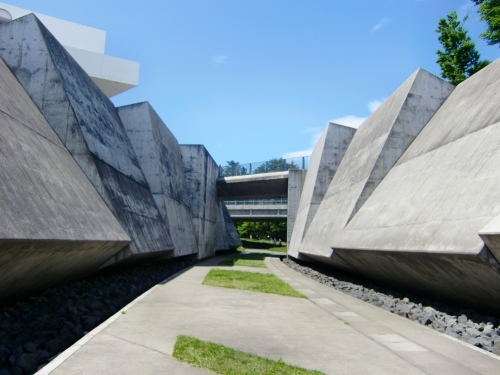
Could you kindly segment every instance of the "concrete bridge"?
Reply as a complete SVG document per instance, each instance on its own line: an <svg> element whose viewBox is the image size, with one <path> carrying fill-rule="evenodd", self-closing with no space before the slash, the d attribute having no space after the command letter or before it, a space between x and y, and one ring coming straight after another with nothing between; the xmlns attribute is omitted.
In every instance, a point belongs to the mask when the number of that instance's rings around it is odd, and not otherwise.
<svg viewBox="0 0 500 375"><path fill-rule="evenodd" d="M288 189L289 171L276 172L225 177L219 177L217 180L217 192L219 199L226 201L231 200L266 199L283 198L287 198L288 194Z"/></svg>
<svg viewBox="0 0 500 375"><path fill-rule="evenodd" d="M274 199L272 200L256 200L234 201L226 201L225 203L229 213L233 222L242 221L287 221L288 203L287 199Z"/></svg>

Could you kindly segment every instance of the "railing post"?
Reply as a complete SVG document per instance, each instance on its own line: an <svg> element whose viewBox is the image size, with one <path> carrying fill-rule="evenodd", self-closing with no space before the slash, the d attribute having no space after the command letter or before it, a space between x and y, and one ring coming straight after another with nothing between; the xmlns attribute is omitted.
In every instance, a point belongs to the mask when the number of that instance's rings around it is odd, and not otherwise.
<svg viewBox="0 0 500 375"><path fill-rule="evenodd" d="M268 173L268 161L266 161L266 163L265 172Z"/></svg>
<svg viewBox="0 0 500 375"><path fill-rule="evenodd" d="M302 160L302 169L305 169L305 158L303 155Z"/></svg>
<svg viewBox="0 0 500 375"><path fill-rule="evenodd" d="M252 163L250 163L249 168L249 174L252 174Z"/></svg>

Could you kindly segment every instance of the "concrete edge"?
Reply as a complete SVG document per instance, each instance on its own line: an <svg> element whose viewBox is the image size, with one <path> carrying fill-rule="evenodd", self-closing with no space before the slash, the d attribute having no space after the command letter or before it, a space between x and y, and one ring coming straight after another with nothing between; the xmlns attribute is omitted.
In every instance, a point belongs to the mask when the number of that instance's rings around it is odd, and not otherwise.
<svg viewBox="0 0 500 375"><path fill-rule="evenodd" d="M135 299L99 325L85 335L68 348L62 352L55 358L34 374L39 375L49 375L86 344L94 338L95 336L106 328L137 303L160 286L165 284L183 273L188 271L196 265L195 264L172 275L158 283Z"/></svg>
<svg viewBox="0 0 500 375"><path fill-rule="evenodd" d="M394 317L400 318L419 326L420 327L428 330L433 333L467 347L467 348L472 349L479 353L486 355L500 362L500 356L494 354L476 347L468 343L453 337L440 332L404 317L392 313L377 306L369 304L369 305L377 308L389 314ZM279 261L270 257L266 257L266 266L268 262L277 270L282 273L274 263ZM285 265L279 260L281 266L286 268L291 271L295 274L307 277L290 268ZM368 303L351 296L345 295L361 302ZM299 282L293 276L288 275L288 277L292 278L295 282ZM308 279L320 285L323 285L312 279ZM315 303L306 296L308 300L315 304ZM273 270L269 269L274 275ZM319 294L321 293L314 291ZM325 298L329 298L324 296L323 296Z"/></svg>

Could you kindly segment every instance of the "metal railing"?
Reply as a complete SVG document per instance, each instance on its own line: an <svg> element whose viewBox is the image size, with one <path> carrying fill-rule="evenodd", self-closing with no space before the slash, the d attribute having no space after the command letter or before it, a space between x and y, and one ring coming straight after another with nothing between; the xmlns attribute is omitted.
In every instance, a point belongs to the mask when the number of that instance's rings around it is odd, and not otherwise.
<svg viewBox="0 0 500 375"><path fill-rule="evenodd" d="M241 205L285 205L289 204L287 198L278 198L276 199L271 199L249 200L241 200L225 201L226 206Z"/></svg>
<svg viewBox="0 0 500 375"><path fill-rule="evenodd" d="M269 161L246 163L242 164L242 163L232 161L228 162L226 166L219 165L219 176L224 177L244 175L266 173L283 171L287 171L291 169L308 169L309 166L310 156L302 156L304 157L288 158L289 159L280 158L270 159Z"/></svg>

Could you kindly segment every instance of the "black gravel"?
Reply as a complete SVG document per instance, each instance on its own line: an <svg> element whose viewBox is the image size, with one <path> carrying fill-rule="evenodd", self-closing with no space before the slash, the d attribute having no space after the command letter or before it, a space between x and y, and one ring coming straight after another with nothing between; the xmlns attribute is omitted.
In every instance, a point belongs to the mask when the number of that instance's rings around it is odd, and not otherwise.
<svg viewBox="0 0 500 375"><path fill-rule="evenodd" d="M456 338L500 356L500 321L499 317L486 316L480 312L469 309L464 309L441 301L437 301L378 285L368 280L328 269L308 263L301 263L288 259L283 259L284 264L314 280L396 314L432 328L440 332Z"/></svg>
<svg viewBox="0 0 500 375"><path fill-rule="evenodd" d="M19 374L32 374L87 333L153 286L170 276L196 263L194 258L172 261L156 261L131 268L112 271L92 276L80 281L49 289L38 295L19 300L11 305L0 308L0 375Z"/></svg>

